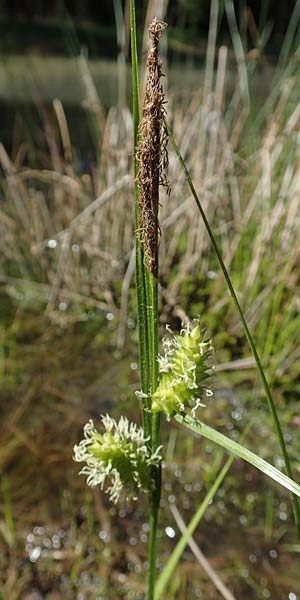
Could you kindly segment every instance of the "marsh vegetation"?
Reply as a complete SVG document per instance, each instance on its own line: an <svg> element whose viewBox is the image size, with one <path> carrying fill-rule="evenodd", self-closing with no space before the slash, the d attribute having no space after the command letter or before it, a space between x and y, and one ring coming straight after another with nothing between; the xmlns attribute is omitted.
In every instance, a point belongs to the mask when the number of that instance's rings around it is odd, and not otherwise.
<svg viewBox="0 0 300 600"><path fill-rule="evenodd" d="M119 88L114 102L102 99L101 87L94 80L93 65L82 55L76 64L80 78L80 120L69 117L64 105L65 89L48 105L36 97L34 120L27 120L28 112L20 110L14 116L10 144L1 144L0 264L1 336L0 372L1 400L0 596L3 600L74 599L143 599L146 593L147 549L149 529L145 504L111 506L98 489L89 490L77 475L78 465L71 462L72 446L80 439L83 423L109 410L117 419L122 411L136 420L135 391L139 389L136 314L134 292L134 240L132 118L124 69L117 71ZM190 71L194 86L170 83L168 93L168 119L215 235L263 363L279 415L295 479L300 473L299 409L300 373L299 295L299 236L300 214L299 133L300 111L298 52L286 43L277 66L269 69L262 54L244 55L235 30L233 50L216 46L214 35L216 24L212 15L206 65L198 79L196 70ZM159 285L160 331L163 336L167 322L176 332L185 319L202 317L214 341L216 367L213 398L208 401L202 420L237 440L251 421L246 445L283 471L283 462L250 350L206 231L173 148L169 147L169 180L172 191L170 198L162 188L160 199L160 276ZM194 535L196 543L235 598L298 600L300 544L297 540L289 494L249 466L236 459ZM161 570L180 535L181 519L187 524L225 461L224 451L202 438L186 436L182 430L163 421L162 440L166 448L158 540L160 547L158 566ZM215 579L200 566L192 551L187 548L168 588L168 598L218 598ZM267 72L273 81L261 104L257 99L257 88ZM83 131L84 151L80 146L77 130Z"/></svg>

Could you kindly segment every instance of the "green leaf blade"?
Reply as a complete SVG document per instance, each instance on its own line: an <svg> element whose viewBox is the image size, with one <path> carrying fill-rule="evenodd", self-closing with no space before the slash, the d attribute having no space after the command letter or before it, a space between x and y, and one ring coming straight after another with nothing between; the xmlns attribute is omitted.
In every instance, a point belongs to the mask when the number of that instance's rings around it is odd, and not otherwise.
<svg viewBox="0 0 300 600"><path fill-rule="evenodd" d="M199 435L201 435L216 444L221 446L231 453L247 462L278 483L283 487L299 497L300 497L300 486L292 479L280 471L275 467L250 450L228 437L200 421L186 415L179 415L179 414L174 417L176 421Z"/></svg>

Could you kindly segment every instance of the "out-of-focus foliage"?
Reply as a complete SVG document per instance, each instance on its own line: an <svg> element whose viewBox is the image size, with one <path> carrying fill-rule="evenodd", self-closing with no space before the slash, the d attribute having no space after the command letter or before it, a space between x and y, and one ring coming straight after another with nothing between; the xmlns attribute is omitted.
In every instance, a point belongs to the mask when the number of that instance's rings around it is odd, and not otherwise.
<svg viewBox="0 0 300 600"><path fill-rule="evenodd" d="M8 48L11 49L14 43L17 50L32 48L56 53L64 50L62 36L70 26L70 20L76 29L81 43L88 44L90 51L95 55L115 56L116 52L115 11L116 3L111 0L87 0L87 2L62 0L49 2L45 0L16 0L12 2L1 2L0 13L0 44L5 51L9 40ZM270 31L269 50L278 53L296 4L293 0L289 0L283 3L253 0L235 0L233 2L239 26L252 46L255 45L256 34L261 34L267 24ZM206 0L173 0L167 2L166 17L170 30L174 30L177 37L187 43L195 45L199 43L199 38L206 38L209 25L211 3ZM219 35L228 42L230 38L225 11L225 0L219 0L219 20L218 27ZM154 3L147 0L141 0L136 7L138 30L143 30L147 9ZM129 22L129 0L120 0L118 4L125 16L125 21Z"/></svg>

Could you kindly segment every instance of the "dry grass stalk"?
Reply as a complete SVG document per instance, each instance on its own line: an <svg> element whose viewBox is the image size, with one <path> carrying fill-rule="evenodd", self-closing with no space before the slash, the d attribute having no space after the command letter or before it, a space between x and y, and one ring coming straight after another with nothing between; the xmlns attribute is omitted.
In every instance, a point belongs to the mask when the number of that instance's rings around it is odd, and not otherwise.
<svg viewBox="0 0 300 600"><path fill-rule="evenodd" d="M139 200L140 222L139 220L141 240L147 268L157 277L158 267L158 242L159 228L158 217L159 195L159 184L168 186L165 175L167 164L167 155L166 150L167 138L162 126L165 99L160 79L162 75L161 64L158 54L159 38L166 24L154 18L149 28L151 43L147 61L147 77L140 129L140 135L141 139L138 151L139 168L138 179L140 193Z"/></svg>

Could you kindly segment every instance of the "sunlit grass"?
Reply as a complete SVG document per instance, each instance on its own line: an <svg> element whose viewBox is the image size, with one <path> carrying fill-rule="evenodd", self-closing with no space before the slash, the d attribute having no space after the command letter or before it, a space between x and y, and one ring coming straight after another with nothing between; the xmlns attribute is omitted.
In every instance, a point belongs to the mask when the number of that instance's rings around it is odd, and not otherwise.
<svg viewBox="0 0 300 600"><path fill-rule="evenodd" d="M24 539L34 526L49 521L52 536L56 531L51 522L65 522L69 537L63 548L65 554L54 557L55 548L37 561L51 577L57 565L72 566L65 590L72 599L77 588L88 594L96 590L95 572L106 580L97 592L106 594L111 584L119 595L144 590L145 570L140 557L146 561L146 544L139 540L136 548L124 542L124 553L120 557L132 570L122 583L122 572L116 572L113 555L121 537L129 535L121 517L117 523L97 495L85 503L79 488L73 491L72 474L65 474L75 436L90 412L98 412L119 393L110 384L118 379L123 402L127 401L127 377L136 390L133 296L130 285L133 276L132 261L134 221L132 213L132 184L128 175L132 165L132 119L129 109L111 109L107 115L96 113L101 138L98 159L83 168L75 158L69 160L63 119L57 120L57 112L41 111L41 127L29 149L20 128L11 157L1 148L1 162L6 176L0 181L5 198L0 215L0 275L3 303L9 307L4 319L4 341L1 359L4 423L1 463L16 475L9 480L9 509L12 514L17 546L16 555L24 556ZM173 129L213 227L225 261L274 390L275 401L280 405L285 436L289 444L293 463L297 468L298 456L296 395L300 370L298 301L295 292L299 285L297 240L299 228L299 172L297 163L299 112L299 90L296 63L291 60L288 74L272 93L271 111L255 126L254 113L247 113L239 94L232 95L227 83L232 77L225 48L218 55L218 68L206 97L198 93L179 102L170 93L168 110ZM161 326L171 321L175 329L186 312L191 316L204 315L214 337L219 366L214 405L206 408L207 421L236 436L245 425L245 414L258 415L249 446L282 468L251 362L239 323L205 235L201 219L196 215L188 187L170 150L171 201L164 197L161 209ZM211 507L197 541L220 563L226 582L235 587L239 596L259 593L259 577L270 577L263 564L251 562L235 539L224 557L225 525L231 520L247 538L255 556L262 545L264 559L271 561L276 546L285 557L279 565L279 579L286 588L285 570L289 571L289 590L297 585L296 559L286 551L294 541L287 499L277 489L263 498L253 490L255 476L250 469L236 466L217 501L224 508ZM170 471L170 480L163 491L162 558L165 562L173 543L163 532L170 524L169 503L175 495L187 522L197 507L199 490L193 488L200 468L207 492L223 459L205 443L185 439L181 438L174 457L171 438L166 468ZM170 585L170 597L191 597L191 583L208 595L213 588L200 573L189 555ZM134 367L130 370L127 359L117 363L103 380L103 359L114 352L116 337L120 353L130 344ZM5 555L2 559L22 591L33 584L29 567L20 578L14 561ZM43 493L52 486L61 499L55 515L49 511ZM98 554L106 549L106 574L95 560L89 563L88 548L92 546ZM223 541L216 549L206 540L212 530L223 533ZM87 414L83 414L79 391L84 394L86 377L92 383L88 391ZM135 524L147 518L140 512L131 516L130 540L136 536ZM41 446L43 450L41 480L34 479ZM24 473L31 475L22 492L17 479ZM101 530L112 536L111 548L98 536ZM111 344L99 361L98 354L109 336ZM181 479L193 489L193 495L177 483ZM252 527L260 530L259 544L253 538ZM91 89L85 87L83 97L89 103ZM247 368L238 371L239 360L244 357ZM54 480L46 488L47 476L52 469ZM43 518L31 505L43 505ZM25 504L30 508L25 520L22 511ZM37 157L34 170L31 163L32 152ZM89 570L90 582L80 576ZM77 541L80 546L76 556L72 553ZM266 485L259 478L254 487ZM91 509L95 520L93 537ZM43 544L37 534L36 545Z"/></svg>

